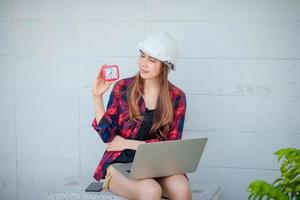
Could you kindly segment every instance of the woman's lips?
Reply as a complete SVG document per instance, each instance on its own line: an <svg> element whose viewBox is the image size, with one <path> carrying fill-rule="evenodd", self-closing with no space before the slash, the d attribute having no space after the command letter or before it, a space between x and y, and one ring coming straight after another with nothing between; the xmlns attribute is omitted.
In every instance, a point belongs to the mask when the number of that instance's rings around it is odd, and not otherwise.
<svg viewBox="0 0 300 200"><path fill-rule="evenodd" d="M148 71L141 69L141 72L145 74L149 72L150 71Z"/></svg>

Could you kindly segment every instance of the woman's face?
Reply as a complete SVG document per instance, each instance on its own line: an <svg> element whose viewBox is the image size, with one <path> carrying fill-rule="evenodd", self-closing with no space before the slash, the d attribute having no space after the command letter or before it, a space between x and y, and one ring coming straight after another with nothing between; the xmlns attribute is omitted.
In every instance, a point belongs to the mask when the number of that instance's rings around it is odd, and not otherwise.
<svg viewBox="0 0 300 200"><path fill-rule="evenodd" d="M153 79L158 78L160 73L161 73L161 68L162 66L161 61L158 60L148 55L141 51L140 52L140 56L138 61L139 67L140 76L144 79Z"/></svg>

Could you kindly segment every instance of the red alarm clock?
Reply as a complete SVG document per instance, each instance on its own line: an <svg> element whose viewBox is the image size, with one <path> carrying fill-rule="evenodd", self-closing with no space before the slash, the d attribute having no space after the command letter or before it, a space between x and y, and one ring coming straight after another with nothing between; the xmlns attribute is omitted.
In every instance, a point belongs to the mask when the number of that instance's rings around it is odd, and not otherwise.
<svg viewBox="0 0 300 200"><path fill-rule="evenodd" d="M103 66L102 64L101 72L101 76L104 80L109 81L114 81L118 79L119 79L119 66L117 65L108 65L104 64Z"/></svg>

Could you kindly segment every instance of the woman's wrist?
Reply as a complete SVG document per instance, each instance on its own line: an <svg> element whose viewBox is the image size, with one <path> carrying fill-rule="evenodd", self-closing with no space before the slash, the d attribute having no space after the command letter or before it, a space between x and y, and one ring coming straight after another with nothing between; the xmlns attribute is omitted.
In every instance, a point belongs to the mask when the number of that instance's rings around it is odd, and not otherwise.
<svg viewBox="0 0 300 200"><path fill-rule="evenodd" d="M93 99L102 99L104 94L93 94L92 97L93 95Z"/></svg>
<svg viewBox="0 0 300 200"><path fill-rule="evenodd" d="M95 113L96 119L98 124L103 115L105 111L104 109L103 102L103 96L101 95L93 95L93 99L95 111Z"/></svg>
<svg viewBox="0 0 300 200"><path fill-rule="evenodd" d="M145 143L144 141L134 140L132 140L126 139L126 148L129 149L133 150L137 150L137 149L140 144Z"/></svg>

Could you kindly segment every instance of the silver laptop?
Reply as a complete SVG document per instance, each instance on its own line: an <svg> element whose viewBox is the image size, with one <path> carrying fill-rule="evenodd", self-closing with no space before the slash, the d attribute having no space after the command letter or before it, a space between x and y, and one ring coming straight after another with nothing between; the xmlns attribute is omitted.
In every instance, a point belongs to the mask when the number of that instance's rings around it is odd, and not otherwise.
<svg viewBox="0 0 300 200"><path fill-rule="evenodd" d="M206 138L199 138L195 139L190 139L149 143L139 145L134 158L133 163L117 163L112 166L125 176L133 180L137 180L141 179L161 177L179 174L195 172L197 169L201 156L203 152L208 139Z"/></svg>

